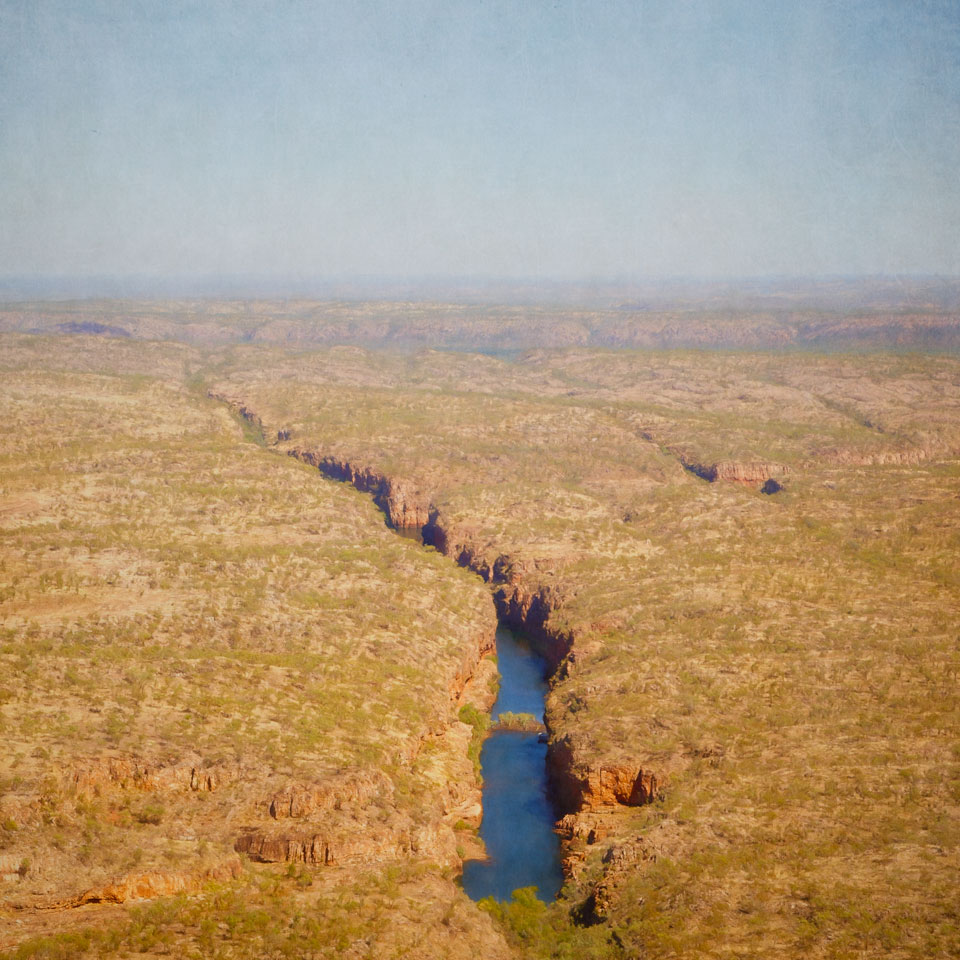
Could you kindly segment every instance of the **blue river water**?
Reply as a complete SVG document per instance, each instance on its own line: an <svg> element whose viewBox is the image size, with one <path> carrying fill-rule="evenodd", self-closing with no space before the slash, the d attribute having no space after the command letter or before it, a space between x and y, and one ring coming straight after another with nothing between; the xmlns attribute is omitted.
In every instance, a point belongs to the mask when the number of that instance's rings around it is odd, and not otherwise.
<svg viewBox="0 0 960 960"><path fill-rule="evenodd" d="M547 794L546 744L539 742L538 734L512 731L495 731L485 741L480 757L483 776L483 819L479 830L488 854L488 860L472 860L464 862L463 887L474 901L489 896L501 901L508 900L515 889L536 885L539 898L548 902L554 900L563 882L559 838L553 831L554 813ZM521 637L502 625L497 632L497 652L501 686L492 714L494 719L505 712L533 714L542 719L547 684L544 678L544 663Z"/></svg>

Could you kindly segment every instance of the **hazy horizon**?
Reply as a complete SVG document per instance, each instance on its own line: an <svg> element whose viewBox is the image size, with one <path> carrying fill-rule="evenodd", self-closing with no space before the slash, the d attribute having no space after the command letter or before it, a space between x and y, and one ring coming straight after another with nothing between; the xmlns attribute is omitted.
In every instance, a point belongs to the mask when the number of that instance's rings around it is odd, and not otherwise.
<svg viewBox="0 0 960 960"><path fill-rule="evenodd" d="M186 301L282 302L287 300L310 302L446 302L465 305L653 310L697 307L723 309L908 310L952 312L960 309L960 276L916 275L883 276L776 276L756 277L586 278L578 280L488 277L377 277L297 278L240 276L148 277L0 277L0 304L115 301L171 303Z"/></svg>
<svg viewBox="0 0 960 960"><path fill-rule="evenodd" d="M960 8L953 2L870 0L841 5L822 0L784 9L755 0L675 3L470 3L465 0L366 3L150 2L0 0L0 278L24 283L60 280L160 288L204 278L246 278L295 291L326 283L443 281L594 284L777 277L960 276Z"/></svg>

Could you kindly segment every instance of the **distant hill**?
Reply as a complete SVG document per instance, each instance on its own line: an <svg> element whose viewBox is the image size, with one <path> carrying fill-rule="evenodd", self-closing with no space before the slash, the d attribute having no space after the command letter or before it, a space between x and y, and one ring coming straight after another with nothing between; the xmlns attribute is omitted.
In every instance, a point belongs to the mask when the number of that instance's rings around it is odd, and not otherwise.
<svg viewBox="0 0 960 960"><path fill-rule="evenodd" d="M201 299L147 300L113 299L27 301L0 305L0 331L57 334L80 333L211 345L250 342L301 347L343 345L401 349L436 348L509 354L544 347L668 348L957 352L960 348L960 281L940 278L880 279L838 279L818 281L677 282L645 288L635 285L588 288L561 285L539 289L539 302L524 285L459 289L460 299L367 298ZM500 303L480 298L501 293Z"/></svg>

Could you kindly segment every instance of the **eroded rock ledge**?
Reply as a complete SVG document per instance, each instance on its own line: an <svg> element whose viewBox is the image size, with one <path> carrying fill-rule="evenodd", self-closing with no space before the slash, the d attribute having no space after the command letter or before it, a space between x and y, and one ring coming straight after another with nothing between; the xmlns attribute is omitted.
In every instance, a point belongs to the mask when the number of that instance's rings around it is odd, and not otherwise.
<svg viewBox="0 0 960 960"><path fill-rule="evenodd" d="M240 774L239 768L221 764L213 766L207 766L199 756L189 756L179 759L150 761L136 756L91 757L78 762L66 772L67 783L80 795L93 796L105 789L133 789L147 791L176 791L213 792L225 784L237 779Z"/></svg>
<svg viewBox="0 0 960 960"><path fill-rule="evenodd" d="M786 465L770 461L743 461L725 460L712 463L703 463L691 460L683 455L678 455L682 465L689 471L709 482L723 481L750 485L761 484L770 479L782 478L790 472Z"/></svg>
<svg viewBox="0 0 960 960"><path fill-rule="evenodd" d="M197 872L151 872L125 875L105 884L88 889L72 898L45 905L42 909L65 909L100 903L112 903L121 904L128 901L145 900L185 893L196 893L208 882L236 879L243 872L240 859L233 858L216 866Z"/></svg>
<svg viewBox="0 0 960 960"><path fill-rule="evenodd" d="M252 829L241 834L236 841L235 850L261 862L299 862L322 865L349 865L383 863L411 857L423 856L444 864L457 862L453 833L440 824L433 823L396 829L387 826L374 826L362 820L358 820L353 831L320 828L278 832Z"/></svg>
<svg viewBox="0 0 960 960"><path fill-rule="evenodd" d="M421 529L428 523L430 515L429 499L410 484L392 479L369 466L357 466L348 461L329 456L321 456L315 451L298 447L287 449L287 454L313 466L330 478L349 483L362 492L370 493L378 507L383 511L392 527L399 530L410 530Z"/></svg>
<svg viewBox="0 0 960 960"><path fill-rule="evenodd" d="M602 764L592 765L576 762L571 745L567 739L551 742L548 757L552 776L561 806L574 812L583 812L605 807L638 806L649 803L662 796L663 788L662 777L656 773L635 764Z"/></svg>
<svg viewBox="0 0 960 960"><path fill-rule="evenodd" d="M391 797L394 787L387 776L379 771L369 773L353 773L324 782L312 784L292 784L272 797L269 802L268 812L273 819L302 818L317 812L338 808L345 804L364 805L379 797Z"/></svg>

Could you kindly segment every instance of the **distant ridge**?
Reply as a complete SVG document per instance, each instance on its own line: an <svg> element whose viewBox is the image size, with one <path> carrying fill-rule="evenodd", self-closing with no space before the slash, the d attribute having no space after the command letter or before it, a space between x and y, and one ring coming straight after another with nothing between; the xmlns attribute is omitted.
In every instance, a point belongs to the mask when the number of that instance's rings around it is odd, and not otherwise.
<svg viewBox="0 0 960 960"><path fill-rule="evenodd" d="M641 311L656 309L732 309L765 310L790 309L844 310L857 309L960 310L960 277L929 275L862 276L624 279L579 280L479 277L420 277L404 279L369 276L330 278L231 276L166 277L130 276L126 277L94 276L0 277L0 303L105 299L163 300L212 299L390 301L523 306L534 305L576 306Z"/></svg>
<svg viewBox="0 0 960 960"><path fill-rule="evenodd" d="M892 288L876 288L869 297L841 283L828 299L823 292L820 303L806 290L795 293L722 294L673 300L623 300L608 306L514 303L501 305L449 300L249 299L155 299L30 301L0 306L0 331L62 336L79 334L147 340L173 340L199 345L258 343L308 348L346 345L399 350L441 349L506 355L543 348L805 350L960 352L960 307L952 304L958 285L929 290L929 295L910 304Z"/></svg>

